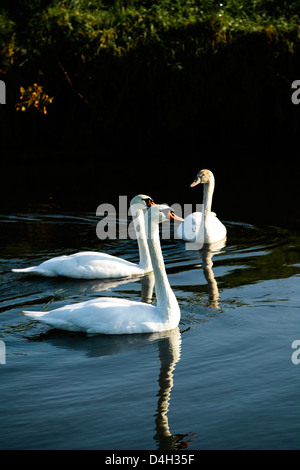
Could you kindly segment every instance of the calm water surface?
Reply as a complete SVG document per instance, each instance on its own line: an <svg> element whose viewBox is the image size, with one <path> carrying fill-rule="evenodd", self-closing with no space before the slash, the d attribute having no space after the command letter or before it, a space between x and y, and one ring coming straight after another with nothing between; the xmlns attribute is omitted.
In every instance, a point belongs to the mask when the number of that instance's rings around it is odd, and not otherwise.
<svg viewBox="0 0 300 470"><path fill-rule="evenodd" d="M187 250L184 242L174 239L162 241L163 254L170 282L181 307L181 322L178 329L164 334L120 336L92 336L55 330L22 316L21 310L47 310L100 296L116 296L130 299L156 302L152 275L142 279L108 282L71 280L60 278L51 279L11 273L11 268L34 265L54 256L73 253L79 250L100 250L138 262L137 246L134 240L99 240L96 236L97 218L92 214L57 214L41 212L0 216L0 338L6 345L6 364L0 364L0 393L1 449L103 449L107 450L160 449L300 449L300 366L292 363L292 342L300 339L299 234L279 227L258 227L241 223L227 222L228 234L226 245L213 252L206 250ZM121 227L126 228L125 222L121 220Z"/></svg>

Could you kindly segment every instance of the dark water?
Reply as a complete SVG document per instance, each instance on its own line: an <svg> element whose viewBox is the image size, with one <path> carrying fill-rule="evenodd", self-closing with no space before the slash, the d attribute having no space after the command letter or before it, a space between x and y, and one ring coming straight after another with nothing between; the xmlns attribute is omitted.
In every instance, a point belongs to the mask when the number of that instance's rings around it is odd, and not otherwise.
<svg viewBox="0 0 300 470"><path fill-rule="evenodd" d="M214 253L204 250L188 250L181 240L162 240L163 253L170 282L181 307L181 322L178 330L160 335L140 335L105 337L63 332L39 324L21 315L22 310L47 310L99 296L110 295L143 301L152 294L152 277L119 282L83 281L63 279L32 278L12 273L10 268L34 265L50 257L80 250L100 250L138 262L136 242L132 240L99 240L96 236L97 217L93 214L59 214L43 212L41 208L37 212L1 216L0 291L0 338L6 345L6 364L0 364L0 393L1 449L181 449L299 449L300 417L299 397L300 383L300 366L292 362L292 342L300 339L299 234L284 228L227 222L228 238L226 245Z"/></svg>

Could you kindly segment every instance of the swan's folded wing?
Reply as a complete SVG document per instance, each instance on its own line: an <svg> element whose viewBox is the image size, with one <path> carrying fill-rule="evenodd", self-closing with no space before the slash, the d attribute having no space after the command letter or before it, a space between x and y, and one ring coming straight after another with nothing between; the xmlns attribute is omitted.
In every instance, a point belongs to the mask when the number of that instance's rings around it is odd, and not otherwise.
<svg viewBox="0 0 300 470"><path fill-rule="evenodd" d="M159 309L155 306L140 302L123 299L107 297L66 306L47 312L31 312L25 311L22 313L34 320L37 320L50 326L56 328L71 331L83 331L94 334L123 334L148 333L165 329L161 319Z"/></svg>
<svg viewBox="0 0 300 470"><path fill-rule="evenodd" d="M126 260L114 256L109 254L89 251L90 252L81 252L70 255L66 255L55 257L45 261L39 265L34 267L17 270L15 268L14 272L24 272L52 277L59 276L63 276L71 278L86 279L102 279L127 277L141 274L142 272L139 266Z"/></svg>

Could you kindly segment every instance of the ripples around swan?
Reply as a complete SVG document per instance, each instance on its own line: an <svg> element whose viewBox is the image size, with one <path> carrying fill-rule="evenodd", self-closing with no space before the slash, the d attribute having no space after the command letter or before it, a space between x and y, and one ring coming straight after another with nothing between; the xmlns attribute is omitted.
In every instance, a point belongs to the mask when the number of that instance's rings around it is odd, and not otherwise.
<svg viewBox="0 0 300 470"><path fill-rule="evenodd" d="M227 222L228 236L226 244L213 249L192 249L173 237L161 241L168 277L181 308L181 321L178 329L160 334L105 337L62 332L28 320L21 315L21 310L47 310L100 296L117 296L145 302L155 302L154 280L152 274L141 278L109 281L84 281L59 278L40 278L14 274L11 269L40 263L50 257L86 250L104 251L135 262L139 259L135 240L98 240L95 229L99 219L92 214L54 214L40 213L0 215L1 237L0 269L2 282L0 288L0 338L6 345L6 364L0 364L1 384L1 414L5 430L0 449L200 449L297 448L300 425L299 396L300 367L291 362L291 343L299 338L299 235L278 227L258 227L233 221ZM127 230L127 221L118 219L119 234Z"/></svg>

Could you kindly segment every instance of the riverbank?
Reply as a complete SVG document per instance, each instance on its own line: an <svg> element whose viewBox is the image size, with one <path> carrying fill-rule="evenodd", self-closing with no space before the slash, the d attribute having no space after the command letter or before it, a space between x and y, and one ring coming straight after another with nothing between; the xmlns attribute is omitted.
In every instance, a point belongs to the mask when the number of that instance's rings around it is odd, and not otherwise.
<svg viewBox="0 0 300 470"><path fill-rule="evenodd" d="M173 203L199 203L200 193L189 190L189 182L200 168L210 168L216 175L215 209L221 217L250 219L258 215L262 218L295 220L298 148L297 140L300 132L300 106L292 103L292 82L300 77L300 29L296 2L252 1L246 4L237 0L220 3L190 1L130 2L89 2L82 0L63 2L42 0L32 3L5 2L0 14L1 28L0 78L6 82L7 104L0 107L1 143L2 205L50 201L60 206L66 205L96 207L99 203L112 201L121 194L144 192Z"/></svg>

